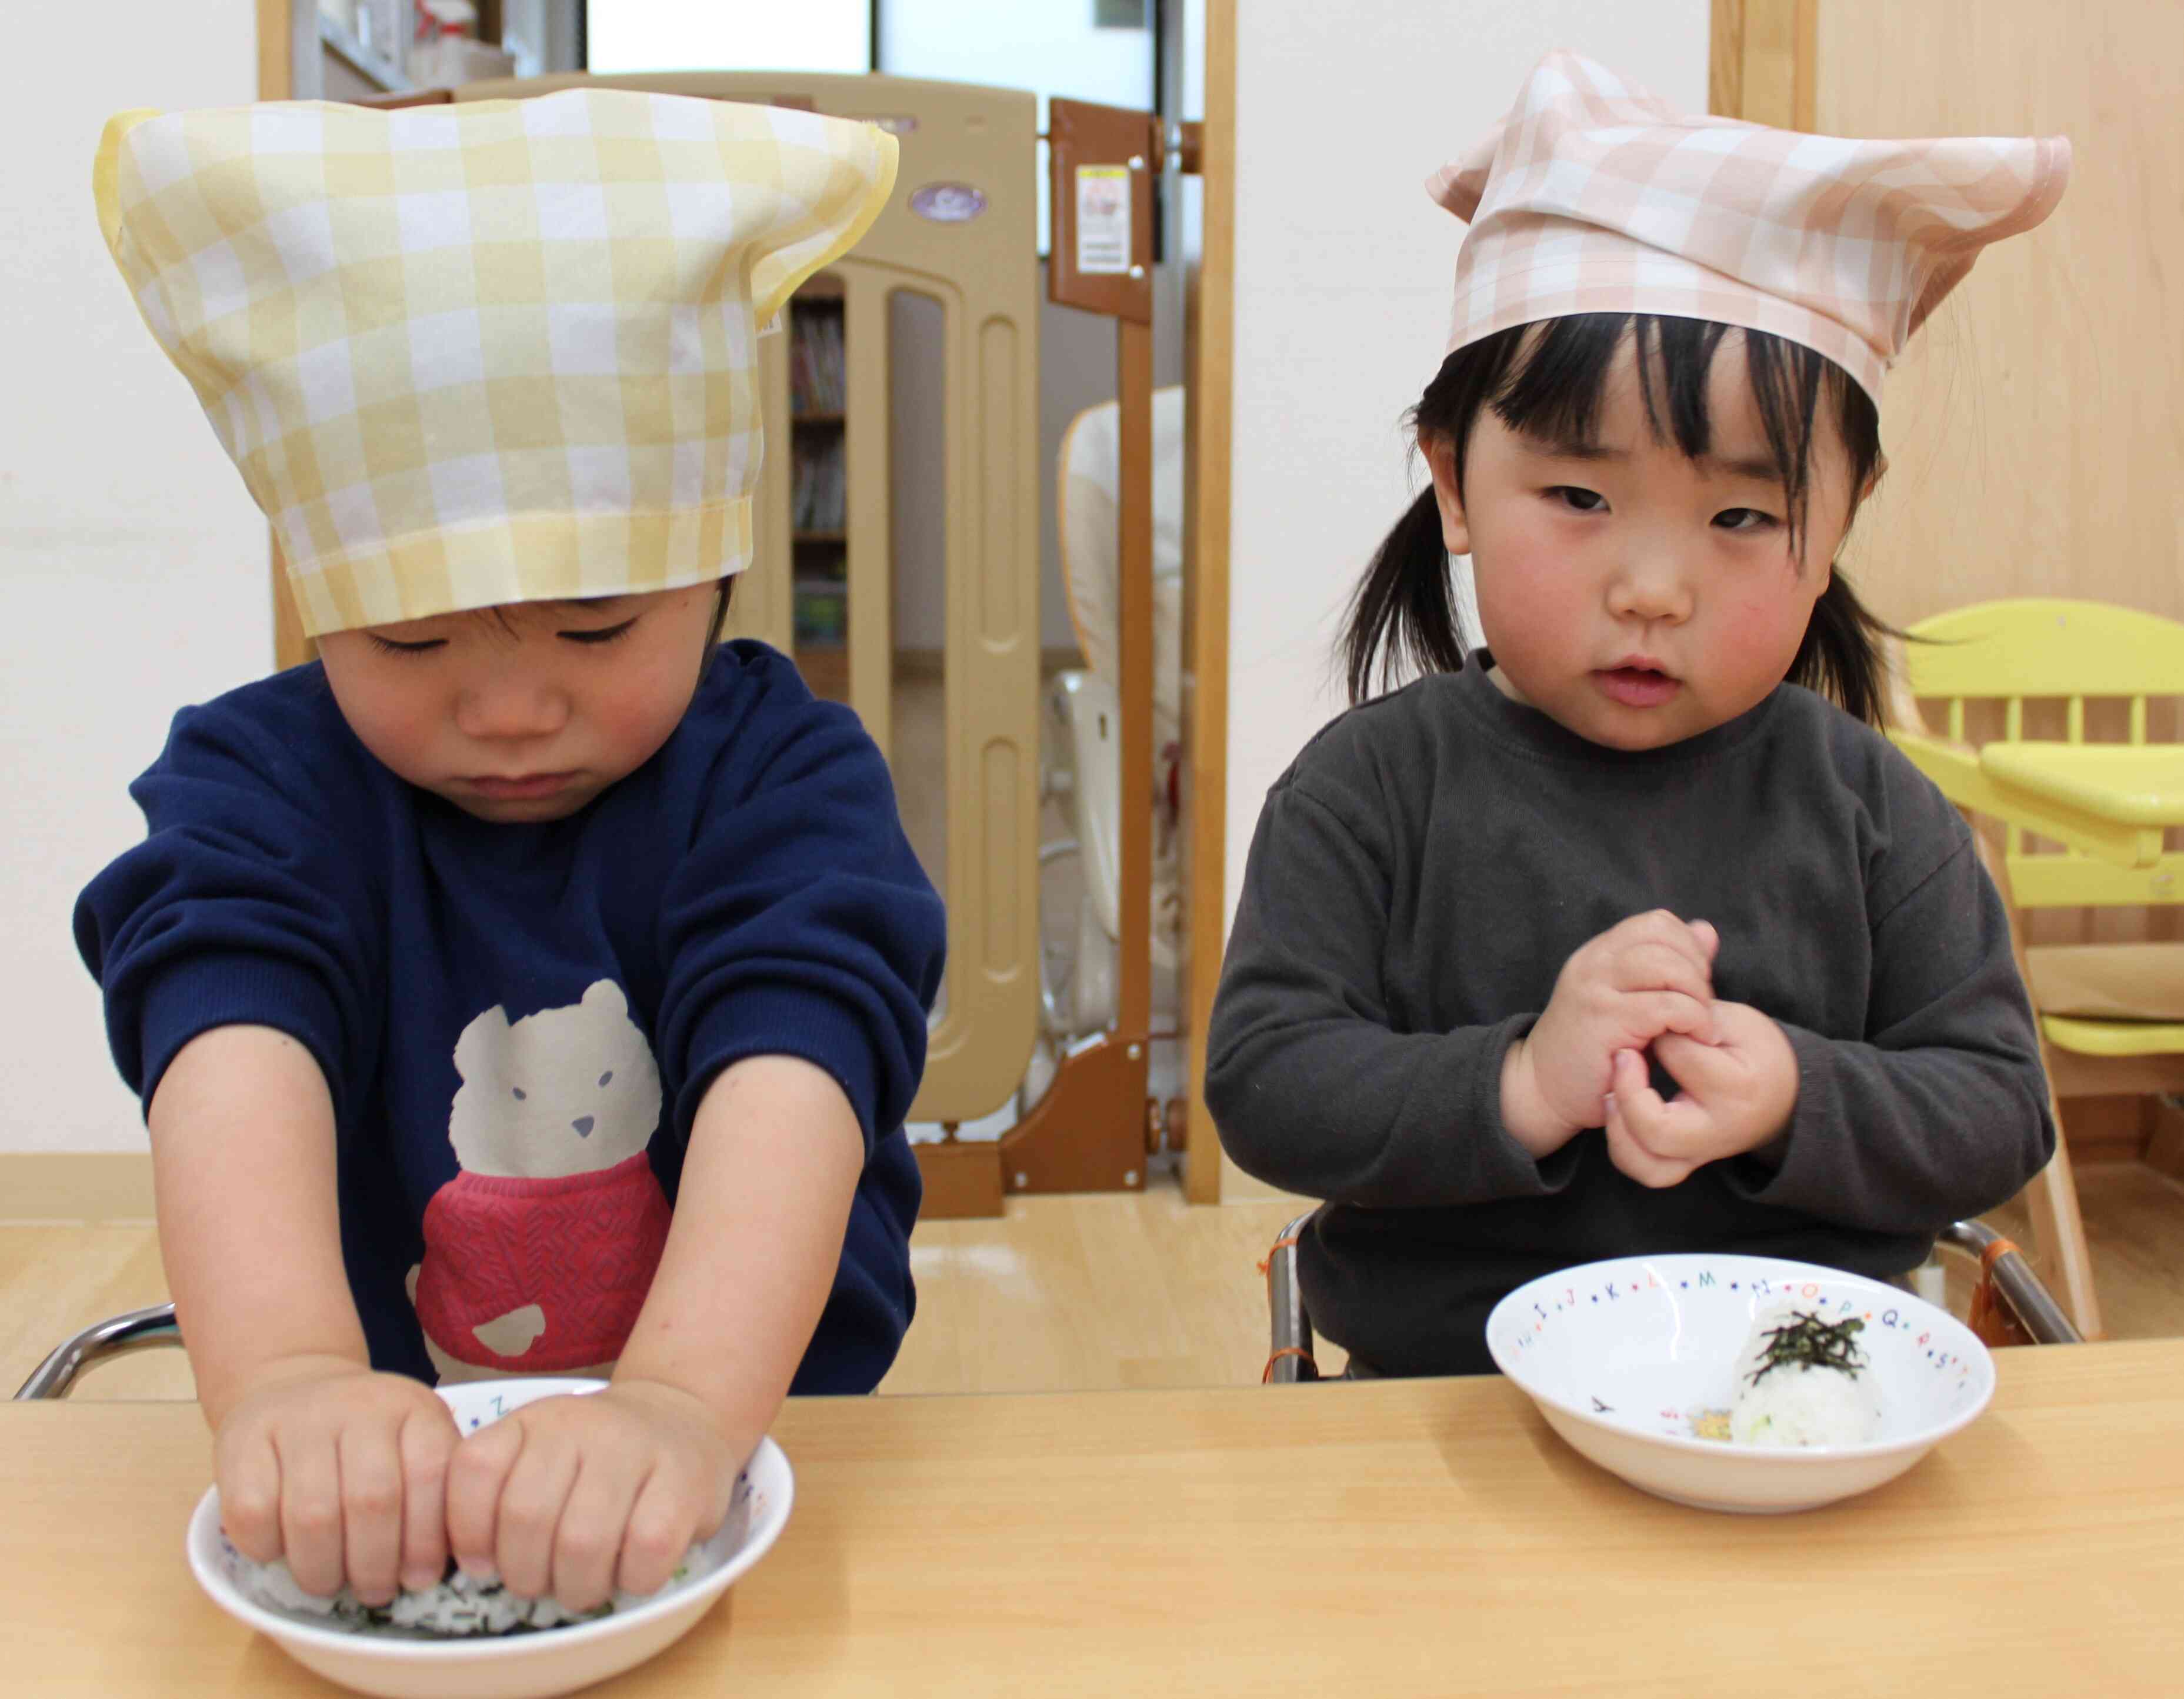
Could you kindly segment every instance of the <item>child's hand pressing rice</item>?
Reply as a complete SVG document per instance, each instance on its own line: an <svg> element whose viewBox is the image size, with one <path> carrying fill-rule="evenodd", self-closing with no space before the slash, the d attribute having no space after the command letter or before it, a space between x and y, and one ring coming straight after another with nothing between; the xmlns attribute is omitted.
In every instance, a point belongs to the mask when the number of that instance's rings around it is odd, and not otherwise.
<svg viewBox="0 0 2184 1699"><path fill-rule="evenodd" d="M460 1440L453 1417L432 1390L405 1376L372 1372L352 1360L329 1356L279 1358L259 1367L217 1425L215 1462L223 1525L236 1549L261 1563L284 1558L298 1586L317 1597L332 1597L346 1582L359 1600L370 1606L391 1602L398 1587L428 1587L439 1579L448 1560L443 1496L448 1462Z"/></svg>
<svg viewBox="0 0 2184 1699"><path fill-rule="evenodd" d="M453 1555L466 1574L481 1581L494 1577L522 1597L551 1596L569 1613L589 1612L616 1592L649 1596L666 1584L694 1542L716 1532L727 1513L738 1469L760 1435L738 1446L701 1400L661 1382L620 1379L602 1392L530 1403L462 1440L448 1471L447 1527Z"/></svg>

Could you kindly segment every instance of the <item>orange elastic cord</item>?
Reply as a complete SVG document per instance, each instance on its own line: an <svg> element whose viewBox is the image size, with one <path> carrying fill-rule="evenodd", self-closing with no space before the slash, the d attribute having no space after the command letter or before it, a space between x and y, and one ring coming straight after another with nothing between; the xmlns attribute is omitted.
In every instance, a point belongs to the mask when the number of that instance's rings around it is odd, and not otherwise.
<svg viewBox="0 0 2184 1699"><path fill-rule="evenodd" d="M1988 1245L1981 1253L1981 1276L1972 1294L1966 1323L1982 1343L1998 1347L2030 1342L2031 1336L2018 1320L1999 1293L1992 1271L2001 1256L2018 1250L2013 1242L2003 1237Z"/></svg>
<svg viewBox="0 0 2184 1699"><path fill-rule="evenodd" d="M1257 1272L1263 1277L1269 1276L1273 1255L1284 1249L1295 1247L1300 1241L1298 1237L1293 1236L1278 1240L1271 1246L1268 1257L1256 1262Z"/></svg>

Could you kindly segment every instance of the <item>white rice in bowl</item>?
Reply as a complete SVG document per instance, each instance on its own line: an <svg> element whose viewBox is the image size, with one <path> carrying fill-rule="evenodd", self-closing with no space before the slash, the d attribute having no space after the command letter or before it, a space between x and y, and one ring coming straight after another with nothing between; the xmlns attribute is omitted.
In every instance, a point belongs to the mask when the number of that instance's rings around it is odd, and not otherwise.
<svg viewBox="0 0 2184 1699"><path fill-rule="evenodd" d="M499 1581L476 1582L451 1563L443 1580L430 1589L401 1591L386 1606L366 1606L346 1585L332 1598L311 1595L299 1585L284 1561L259 1563L237 1550L222 1530L219 1537L219 1563L226 1577L247 1601L302 1624L384 1638L431 1640L512 1635L593 1622L671 1595L704 1579L744 1547L749 1535L754 1493L747 1473L736 1483L727 1517L719 1531L692 1546L667 1583L656 1594L638 1595L616 1590L607 1602L586 1613L567 1613L552 1597L523 1598Z"/></svg>
<svg viewBox="0 0 2184 1699"><path fill-rule="evenodd" d="M1843 1315L1830 1322L1812 1307L1783 1301L1759 1312L1736 1367L1735 1398L1729 1413L1728 1436L1733 1443L1756 1446L1794 1447L1858 1446L1878 1439L1883 1424L1879 1382L1858 1337L1865 1323L1856 1316Z"/></svg>

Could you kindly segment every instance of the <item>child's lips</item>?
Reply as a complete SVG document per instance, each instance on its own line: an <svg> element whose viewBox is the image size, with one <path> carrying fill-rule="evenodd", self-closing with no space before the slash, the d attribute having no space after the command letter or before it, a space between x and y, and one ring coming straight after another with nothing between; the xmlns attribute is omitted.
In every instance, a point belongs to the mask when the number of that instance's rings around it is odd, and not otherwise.
<svg viewBox="0 0 2184 1699"><path fill-rule="evenodd" d="M566 787L576 776L571 772L554 772L510 777L476 776L467 780L471 788L487 798L499 800L525 800L553 795Z"/></svg>
<svg viewBox="0 0 2184 1699"><path fill-rule="evenodd" d="M1680 681L1657 670L1631 666L1598 670L1592 675L1603 694L1619 705L1636 708L1651 708L1670 700L1681 688Z"/></svg>

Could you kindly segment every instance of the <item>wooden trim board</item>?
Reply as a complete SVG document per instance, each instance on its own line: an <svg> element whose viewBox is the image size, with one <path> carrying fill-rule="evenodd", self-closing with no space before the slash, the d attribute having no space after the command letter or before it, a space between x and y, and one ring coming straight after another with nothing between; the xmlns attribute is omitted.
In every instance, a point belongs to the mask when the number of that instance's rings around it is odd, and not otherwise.
<svg viewBox="0 0 2184 1699"><path fill-rule="evenodd" d="M2123 1095L2073 1096L2058 1100L2063 1132L2076 1167L2146 1160L2158 1098Z"/></svg>
<svg viewBox="0 0 2184 1699"><path fill-rule="evenodd" d="M2184 1091L2184 1056L2154 1055L2134 1057L2090 1057L2049 1045L2046 1047L2051 1083L2057 1098L2066 1100L2084 1097L2129 1096L2146 1097Z"/></svg>
<svg viewBox="0 0 2184 1699"><path fill-rule="evenodd" d="M261 101L284 101L297 97L295 21L292 0L256 0L258 96ZM272 616L275 669L284 670L315 658L315 644L305 636L273 532L267 530L269 585ZM317 52L316 17L313 13L310 52Z"/></svg>
<svg viewBox="0 0 2184 1699"><path fill-rule="evenodd" d="M1736 117L1742 111L1742 47L1744 0L1711 0L1710 17L1708 85L1708 112L1716 115Z"/></svg>
<svg viewBox="0 0 2184 1699"><path fill-rule="evenodd" d="M150 1222L154 1215L152 1164L149 1151L0 1153L0 1223Z"/></svg>
<svg viewBox="0 0 2184 1699"><path fill-rule="evenodd" d="M1797 131L1812 131L1816 124L1819 0L1711 0L1708 104L1712 113Z"/></svg>
<svg viewBox="0 0 2184 1699"><path fill-rule="evenodd" d="M289 0L256 0L257 86L259 98L269 101L290 99L292 86L292 22Z"/></svg>
<svg viewBox="0 0 2184 1699"><path fill-rule="evenodd" d="M2148 1100L2146 1117L2149 1128L2143 1159L2147 1166L2171 1181L2184 1181L2184 1097L2165 1096Z"/></svg>

